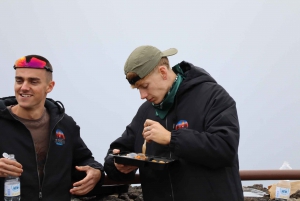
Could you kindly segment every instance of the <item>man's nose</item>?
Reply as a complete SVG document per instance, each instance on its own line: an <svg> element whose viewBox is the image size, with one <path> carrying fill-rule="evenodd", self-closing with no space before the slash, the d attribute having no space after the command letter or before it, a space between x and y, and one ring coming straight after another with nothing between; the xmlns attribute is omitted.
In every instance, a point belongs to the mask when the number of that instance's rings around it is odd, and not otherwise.
<svg viewBox="0 0 300 201"><path fill-rule="evenodd" d="M148 95L146 91L144 90L139 89L141 99L145 99L147 96Z"/></svg>
<svg viewBox="0 0 300 201"><path fill-rule="evenodd" d="M23 82L21 86L21 90L29 90L29 83L25 81L26 82Z"/></svg>

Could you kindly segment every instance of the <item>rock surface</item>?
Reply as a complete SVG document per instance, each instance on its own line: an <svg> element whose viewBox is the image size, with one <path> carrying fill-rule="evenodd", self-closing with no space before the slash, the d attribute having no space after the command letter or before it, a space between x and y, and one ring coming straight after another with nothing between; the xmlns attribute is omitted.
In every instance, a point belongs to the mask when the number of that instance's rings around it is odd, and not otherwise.
<svg viewBox="0 0 300 201"><path fill-rule="evenodd" d="M143 198L141 186L129 186L128 192L126 193L108 195L103 197L92 197L74 198L70 201L143 201ZM247 186L243 187L244 192L249 191L249 189L255 189L261 192L265 193L264 197L246 197L245 196L244 201L270 201L270 197L268 193L268 189L264 188L262 184L255 184L252 186ZM287 201L300 201L300 190L295 193L291 195L289 200Z"/></svg>

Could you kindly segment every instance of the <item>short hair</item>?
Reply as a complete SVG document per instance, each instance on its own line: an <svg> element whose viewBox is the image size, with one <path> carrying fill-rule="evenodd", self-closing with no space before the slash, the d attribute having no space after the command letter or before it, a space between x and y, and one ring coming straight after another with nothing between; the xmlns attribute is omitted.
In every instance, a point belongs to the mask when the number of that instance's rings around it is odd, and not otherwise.
<svg viewBox="0 0 300 201"><path fill-rule="evenodd" d="M170 68L169 61L167 57L162 57L160 61L159 62L156 67L164 65L168 68Z"/></svg>
<svg viewBox="0 0 300 201"><path fill-rule="evenodd" d="M169 61L167 57L162 57L154 69L147 75L143 78L139 80L134 84L131 84L132 89L133 88L137 88L140 84L141 83L142 83L145 78L150 75L156 70L157 70L158 67L163 65L167 67L169 70L170 66ZM127 72L126 79L131 80L138 76L137 74L133 72L129 72L128 74Z"/></svg>

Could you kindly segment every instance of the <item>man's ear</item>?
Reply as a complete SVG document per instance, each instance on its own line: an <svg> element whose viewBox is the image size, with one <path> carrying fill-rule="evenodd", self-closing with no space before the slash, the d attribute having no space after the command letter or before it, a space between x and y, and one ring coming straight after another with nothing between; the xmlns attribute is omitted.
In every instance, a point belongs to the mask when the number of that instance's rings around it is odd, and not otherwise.
<svg viewBox="0 0 300 201"><path fill-rule="evenodd" d="M52 91L55 85L55 82L54 81L50 81L48 84L46 92L49 93Z"/></svg>
<svg viewBox="0 0 300 201"><path fill-rule="evenodd" d="M162 65L163 66L159 66L158 71L159 69L159 72L164 80L168 79L167 78L167 73L168 71L166 66Z"/></svg>

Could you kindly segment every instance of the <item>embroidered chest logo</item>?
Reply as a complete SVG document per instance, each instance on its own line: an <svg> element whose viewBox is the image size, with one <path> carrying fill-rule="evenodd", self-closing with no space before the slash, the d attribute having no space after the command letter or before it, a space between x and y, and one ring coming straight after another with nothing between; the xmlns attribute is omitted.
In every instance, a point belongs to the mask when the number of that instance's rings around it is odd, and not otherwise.
<svg viewBox="0 0 300 201"><path fill-rule="evenodd" d="M56 132L56 136L55 141L56 145L60 145L60 146L65 144L65 136L63 132L59 129L57 129Z"/></svg>
<svg viewBox="0 0 300 201"><path fill-rule="evenodd" d="M188 128L188 122L185 120L181 120L177 122L179 123L176 124L175 130L181 129L184 128Z"/></svg>

